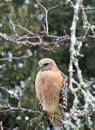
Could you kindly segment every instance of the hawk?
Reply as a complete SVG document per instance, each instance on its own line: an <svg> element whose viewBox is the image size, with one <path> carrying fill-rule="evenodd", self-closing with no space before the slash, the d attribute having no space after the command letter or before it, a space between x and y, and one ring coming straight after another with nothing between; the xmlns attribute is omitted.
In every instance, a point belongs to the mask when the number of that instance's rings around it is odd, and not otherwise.
<svg viewBox="0 0 95 130"><path fill-rule="evenodd" d="M62 122L59 120L63 119L64 115L64 110L66 110L67 106L67 87L68 85L67 78L64 73L61 72L58 68L54 60L49 58L44 58L42 59L38 62L38 64L40 69L36 76L35 83L35 88L37 97L41 105L42 110L43 110L45 114L46 112L47 118L48 116L49 121L52 125L53 127L62 125Z"/></svg>

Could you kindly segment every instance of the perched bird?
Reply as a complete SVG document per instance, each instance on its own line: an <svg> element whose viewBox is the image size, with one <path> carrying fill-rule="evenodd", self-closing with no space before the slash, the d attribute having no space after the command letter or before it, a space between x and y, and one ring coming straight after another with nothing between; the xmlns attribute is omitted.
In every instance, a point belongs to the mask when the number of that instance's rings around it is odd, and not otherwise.
<svg viewBox="0 0 95 130"><path fill-rule="evenodd" d="M62 124L61 120L64 118L64 110L66 110L67 106L67 87L68 85L67 78L64 73L61 72L58 68L54 60L53 60L49 58L42 58L38 63L40 69L36 76L35 83L35 88L37 97L41 105L42 109L46 114L48 118L48 120L53 126L54 127L60 127Z"/></svg>

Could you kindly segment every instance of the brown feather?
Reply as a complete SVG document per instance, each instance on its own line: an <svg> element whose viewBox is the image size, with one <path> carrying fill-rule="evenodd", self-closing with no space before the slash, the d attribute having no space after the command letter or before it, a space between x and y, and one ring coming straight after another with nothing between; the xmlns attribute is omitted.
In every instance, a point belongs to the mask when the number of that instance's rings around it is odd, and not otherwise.
<svg viewBox="0 0 95 130"><path fill-rule="evenodd" d="M63 117L62 114L62 109L61 111L62 107L61 108L59 104L61 103L63 105L67 105L67 79L64 73L61 72L58 68L54 60L53 60L49 58L43 58L45 59L41 59L38 63L40 67L40 71L38 73L36 77L35 84L35 88L37 96L38 99L42 107L43 111L47 113L49 116L53 115L57 114L55 115L61 115L59 116ZM50 120L52 123L54 122L50 119ZM54 125L57 123L55 122L53 125ZM61 99L60 97L61 95Z"/></svg>

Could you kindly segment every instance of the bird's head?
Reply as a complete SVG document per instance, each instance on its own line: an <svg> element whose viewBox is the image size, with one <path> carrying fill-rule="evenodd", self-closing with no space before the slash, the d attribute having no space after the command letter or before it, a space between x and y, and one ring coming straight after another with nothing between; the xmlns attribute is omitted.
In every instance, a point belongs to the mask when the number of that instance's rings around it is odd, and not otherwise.
<svg viewBox="0 0 95 130"><path fill-rule="evenodd" d="M49 58L45 58L41 59L38 63L40 70L45 71L43 70L48 70L52 69L56 67L57 68L55 61Z"/></svg>

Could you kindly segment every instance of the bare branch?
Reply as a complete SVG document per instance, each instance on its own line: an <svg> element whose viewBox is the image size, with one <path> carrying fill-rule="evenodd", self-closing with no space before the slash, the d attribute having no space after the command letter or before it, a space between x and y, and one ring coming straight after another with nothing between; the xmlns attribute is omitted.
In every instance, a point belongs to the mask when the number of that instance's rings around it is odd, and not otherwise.
<svg viewBox="0 0 95 130"><path fill-rule="evenodd" d="M43 43L42 40L43 39L39 36L35 34L35 37L34 37L31 36L31 39L34 39L39 41L32 42L28 39L30 39L30 37L27 37L27 35L24 35L24 38L23 36L19 38L20 37L11 37L5 34L1 33L0 34L0 38L7 41L18 44L26 45L30 45L34 46L39 45ZM33 33L33 35L34 35L34 34Z"/></svg>
<svg viewBox="0 0 95 130"><path fill-rule="evenodd" d="M0 123L0 130L5 130L3 128L2 121Z"/></svg>
<svg viewBox="0 0 95 130"><path fill-rule="evenodd" d="M27 112L35 114L40 114L41 116L41 112L30 109L25 108L21 107L17 106L19 107L11 107L10 105L6 106L4 106L0 105L0 109L4 108L2 109L4 110L0 110L0 113L4 113L2 112L6 113L5 112L18 111Z"/></svg>
<svg viewBox="0 0 95 130"><path fill-rule="evenodd" d="M19 37L16 30L16 27L11 18L9 18L10 20L10 22L12 26L14 32L17 37Z"/></svg>
<svg viewBox="0 0 95 130"><path fill-rule="evenodd" d="M7 61L5 60L11 61L9 60L13 61L12 60L17 60L30 58L30 56L24 56L26 55L18 57L12 57L10 60L9 56L8 58L0 58L0 61Z"/></svg>
<svg viewBox="0 0 95 130"><path fill-rule="evenodd" d="M69 70L69 78L70 76L69 83L69 87L72 88L73 86L71 85L73 85L72 81L73 77L73 65L74 61L75 49L75 45L77 40L76 37L76 26L78 19L78 15L80 3L82 1L78 0L76 1L76 5L74 7L74 14L72 24L70 30L71 28L71 39L70 52L70 57Z"/></svg>
<svg viewBox="0 0 95 130"><path fill-rule="evenodd" d="M88 10L95 10L95 7L86 7L83 9Z"/></svg>
<svg viewBox="0 0 95 130"><path fill-rule="evenodd" d="M0 85L0 91L8 95L8 97L11 96L15 97L18 101L18 106L17 107L13 107L8 104L9 105L0 105L0 113L4 113L2 112L6 113L5 112L17 111L30 112L28 113L40 114L40 115L42 114L38 111L34 111L34 110L21 107L21 105L20 98L16 96L13 94L11 94L9 90L5 88Z"/></svg>
<svg viewBox="0 0 95 130"><path fill-rule="evenodd" d="M49 31L48 22L48 12L53 9L59 6L57 5L48 9L47 9L42 5L43 4L38 1L40 0L36 0L36 1L41 8L45 11L45 27L46 25L45 29L46 29L44 33L46 33L46 35L49 35Z"/></svg>

